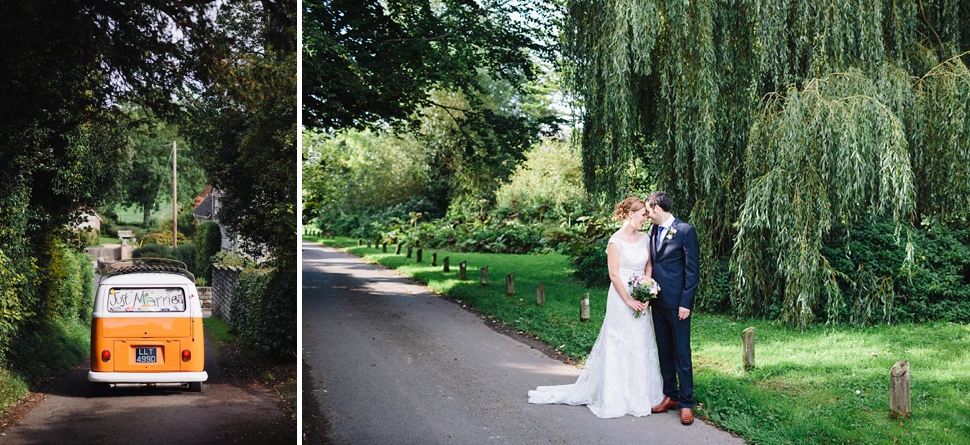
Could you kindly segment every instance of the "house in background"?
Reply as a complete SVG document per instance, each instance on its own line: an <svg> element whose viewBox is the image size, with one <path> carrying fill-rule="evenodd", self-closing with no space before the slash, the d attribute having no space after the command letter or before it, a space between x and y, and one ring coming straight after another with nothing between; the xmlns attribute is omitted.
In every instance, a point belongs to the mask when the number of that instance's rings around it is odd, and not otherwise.
<svg viewBox="0 0 970 445"><path fill-rule="evenodd" d="M219 223L219 214L221 193L210 185L193 201L193 215L197 223L213 222L219 224L221 236L221 248L232 251L238 251L236 241L227 237L226 231Z"/></svg>
<svg viewBox="0 0 970 445"><path fill-rule="evenodd" d="M102 218L96 214L93 210L82 210L81 213L81 221L76 227L77 230L84 231L87 227L97 231L97 233L101 233Z"/></svg>

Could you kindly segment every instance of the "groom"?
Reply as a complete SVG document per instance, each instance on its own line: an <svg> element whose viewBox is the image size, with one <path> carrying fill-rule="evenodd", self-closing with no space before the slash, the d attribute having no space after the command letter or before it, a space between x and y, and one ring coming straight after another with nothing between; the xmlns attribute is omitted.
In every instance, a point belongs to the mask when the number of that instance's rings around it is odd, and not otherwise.
<svg viewBox="0 0 970 445"><path fill-rule="evenodd" d="M671 199L664 191L655 191L646 199L647 215L653 223L650 232L651 256L653 260L652 277L660 286L659 295L651 304L665 398L660 404L652 409L652 413L660 413L679 407L681 411L681 424L690 425L694 420L692 409L695 403L692 397L693 379L690 343L690 315L693 308L695 292L698 286L699 262L698 238L692 226L674 217L670 212L672 205Z"/></svg>

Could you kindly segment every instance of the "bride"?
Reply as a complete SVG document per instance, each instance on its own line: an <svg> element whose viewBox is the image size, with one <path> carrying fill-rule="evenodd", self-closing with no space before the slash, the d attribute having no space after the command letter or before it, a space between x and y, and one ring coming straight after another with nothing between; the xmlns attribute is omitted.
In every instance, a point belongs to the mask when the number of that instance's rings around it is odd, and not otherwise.
<svg viewBox="0 0 970 445"><path fill-rule="evenodd" d="M651 414L651 408L660 403L664 397L656 343L651 317L647 314L638 318L634 317L635 311L646 311L648 304L634 300L628 295L627 283L633 275L650 277L652 264L649 257L648 234L639 231L646 219L646 203L635 197L629 197L616 206L615 216L623 221L621 228L610 237L607 250L609 273L611 284L607 298L607 307L603 324L580 376L574 384L555 386L541 386L529 392L529 403L587 405L597 417L612 418L626 415L643 416Z"/></svg>

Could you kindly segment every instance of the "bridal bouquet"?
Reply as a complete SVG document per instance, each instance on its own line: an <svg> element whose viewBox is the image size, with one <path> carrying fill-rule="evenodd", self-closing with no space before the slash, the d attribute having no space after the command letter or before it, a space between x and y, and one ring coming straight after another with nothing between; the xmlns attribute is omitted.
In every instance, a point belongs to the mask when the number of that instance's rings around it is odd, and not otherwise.
<svg viewBox="0 0 970 445"><path fill-rule="evenodd" d="M659 284L651 278L644 276L635 275L628 281L629 289L629 294L631 298L641 302L646 302L655 298L658 294L660 290ZM636 311L633 317L638 318L642 315L642 311Z"/></svg>

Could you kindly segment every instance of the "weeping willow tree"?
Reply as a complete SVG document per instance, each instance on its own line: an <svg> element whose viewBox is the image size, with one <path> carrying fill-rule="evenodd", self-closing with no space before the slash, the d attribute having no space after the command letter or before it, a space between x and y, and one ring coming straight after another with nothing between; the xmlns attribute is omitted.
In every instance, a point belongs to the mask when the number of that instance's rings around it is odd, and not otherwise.
<svg viewBox="0 0 970 445"><path fill-rule="evenodd" d="M703 288L708 288L715 259L730 256L735 292L731 302L739 314L771 316L803 325L849 312L851 321L868 322L868 305L845 300L837 283L837 273L820 253L821 241L835 224L852 225L871 217L890 218L896 223L898 243L908 244L908 231L928 219L943 223L968 220L970 203L970 76L965 63L970 60L970 3L954 0L848 2L828 0L568 0L563 47L571 88L584 101L583 178L591 195L609 202L629 192L632 176L644 176L674 197L676 213L694 224L702 238Z"/></svg>

